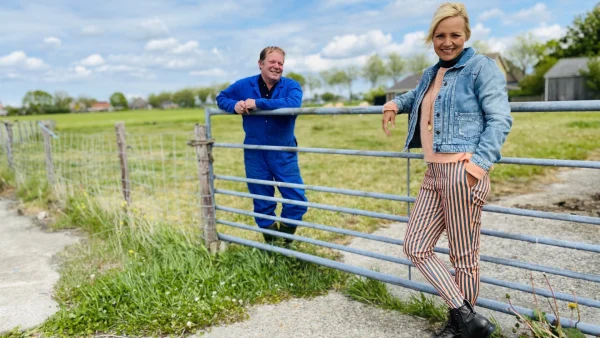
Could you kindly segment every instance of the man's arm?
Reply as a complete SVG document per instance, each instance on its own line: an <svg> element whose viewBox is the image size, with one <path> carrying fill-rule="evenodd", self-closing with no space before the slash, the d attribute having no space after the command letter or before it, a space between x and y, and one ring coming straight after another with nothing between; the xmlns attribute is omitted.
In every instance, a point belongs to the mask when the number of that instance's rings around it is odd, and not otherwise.
<svg viewBox="0 0 600 338"><path fill-rule="evenodd" d="M301 88L299 84L294 80L290 80L288 93L287 97L276 99L256 99L255 104L257 108L265 110L272 110L282 108L296 108L301 107L303 93Z"/></svg>
<svg viewBox="0 0 600 338"><path fill-rule="evenodd" d="M220 109L226 111L230 113L235 113L235 106L238 101L237 99L236 86L238 82L234 83L227 88L219 93L216 98L217 104Z"/></svg>

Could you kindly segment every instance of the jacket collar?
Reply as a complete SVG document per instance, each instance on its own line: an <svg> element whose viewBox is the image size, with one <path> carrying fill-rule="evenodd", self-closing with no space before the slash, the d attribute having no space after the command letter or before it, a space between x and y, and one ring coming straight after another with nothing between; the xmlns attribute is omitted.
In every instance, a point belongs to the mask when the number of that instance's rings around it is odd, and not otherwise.
<svg viewBox="0 0 600 338"><path fill-rule="evenodd" d="M466 47L459 61L453 66L448 69L453 69L460 68L464 67L466 64L475 53L474 49L471 47ZM440 67L437 63L436 65L432 66L429 71L429 75L431 75L436 74Z"/></svg>
<svg viewBox="0 0 600 338"><path fill-rule="evenodd" d="M251 82L250 80L250 85L252 86L255 93L260 99L261 96L259 87L258 83L260 75L262 74L257 74ZM273 97L277 97L278 91L284 87L283 81L284 77L282 76L279 81L274 91L273 92Z"/></svg>

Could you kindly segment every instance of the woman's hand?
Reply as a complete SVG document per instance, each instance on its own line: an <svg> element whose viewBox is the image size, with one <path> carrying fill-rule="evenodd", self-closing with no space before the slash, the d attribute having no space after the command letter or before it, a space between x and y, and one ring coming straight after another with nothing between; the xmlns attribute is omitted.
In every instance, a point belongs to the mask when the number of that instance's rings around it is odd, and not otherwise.
<svg viewBox="0 0 600 338"><path fill-rule="evenodd" d="M382 111L383 113L382 124L383 131L387 134L386 135L390 136L391 134L388 128L388 125L391 121L392 125L392 128L395 128L395 118L397 114L398 108L396 104L392 101L390 101L385 104L384 105Z"/></svg>
<svg viewBox="0 0 600 338"><path fill-rule="evenodd" d="M476 184L477 184L478 180L478 179L468 172L466 173L468 186L471 188Z"/></svg>

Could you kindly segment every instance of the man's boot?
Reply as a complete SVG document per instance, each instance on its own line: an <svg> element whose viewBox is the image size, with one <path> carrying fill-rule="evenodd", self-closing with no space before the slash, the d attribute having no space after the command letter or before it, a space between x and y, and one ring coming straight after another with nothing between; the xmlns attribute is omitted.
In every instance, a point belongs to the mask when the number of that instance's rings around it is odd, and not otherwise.
<svg viewBox="0 0 600 338"><path fill-rule="evenodd" d="M495 330L495 325L482 315L475 313L469 302L465 299L464 305L457 309L451 309L451 315L457 323L462 338L489 338Z"/></svg>
<svg viewBox="0 0 600 338"><path fill-rule="evenodd" d="M263 233L262 232L265 242L269 244L273 244L279 237L273 236L269 234ZM279 223L275 222L269 226L265 228L262 229L265 229L274 231L278 231L278 224Z"/></svg>
<svg viewBox="0 0 600 338"><path fill-rule="evenodd" d="M289 226L282 222L280 222L280 224L279 231L284 233L294 235L297 229L297 226ZM290 245L293 241L293 240L285 238L285 244L288 245Z"/></svg>
<svg viewBox="0 0 600 338"><path fill-rule="evenodd" d="M452 310L453 309L449 309L449 317L445 326L439 333L435 334L434 338L461 338L461 334L458 327L458 323L456 321L453 317L451 312Z"/></svg>

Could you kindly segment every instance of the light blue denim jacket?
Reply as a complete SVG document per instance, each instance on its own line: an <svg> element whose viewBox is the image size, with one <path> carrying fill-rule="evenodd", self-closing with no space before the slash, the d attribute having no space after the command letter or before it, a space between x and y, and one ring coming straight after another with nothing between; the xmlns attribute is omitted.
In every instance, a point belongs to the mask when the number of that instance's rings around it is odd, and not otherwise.
<svg viewBox="0 0 600 338"><path fill-rule="evenodd" d="M434 153L468 152L473 154L471 161L479 167L487 171L501 158L500 150L512 126L512 118L507 94L505 90L505 77L493 60L480 54L476 54L473 48L465 48L463 55L457 63L446 71L440 91L434 102L433 149ZM405 148L421 148L419 120L421 102L428 88L435 77L440 67L437 64L426 69L417 87L413 90L396 97L393 101L399 108L398 113L409 113L408 133Z"/></svg>

